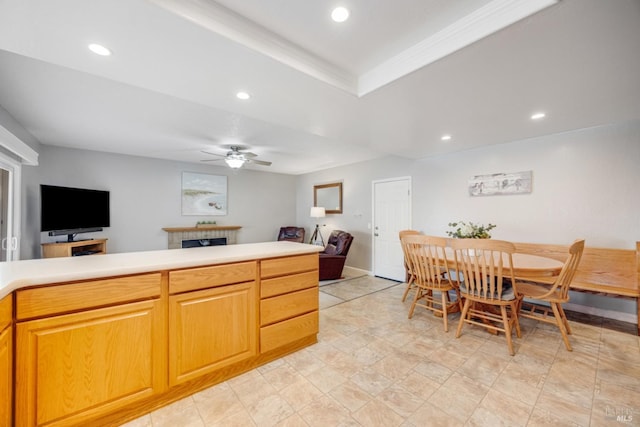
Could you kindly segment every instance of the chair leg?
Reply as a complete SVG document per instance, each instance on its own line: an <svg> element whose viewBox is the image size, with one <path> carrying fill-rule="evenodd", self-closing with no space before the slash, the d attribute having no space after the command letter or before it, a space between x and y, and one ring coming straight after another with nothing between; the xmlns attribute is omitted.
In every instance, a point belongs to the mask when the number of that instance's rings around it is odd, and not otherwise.
<svg viewBox="0 0 640 427"><path fill-rule="evenodd" d="M463 325L464 322L468 311L470 306L470 299L465 299L465 300L460 319L458 325L456 333L456 338L460 337Z"/></svg>
<svg viewBox="0 0 640 427"><path fill-rule="evenodd" d="M419 287L417 287L415 294L409 313L408 318L411 319L414 313L415 308L418 300L422 297L422 289Z"/></svg>
<svg viewBox="0 0 640 427"><path fill-rule="evenodd" d="M411 288L414 287L415 278L411 275L408 279L406 288L403 294L402 298L402 302L406 302L405 301Z"/></svg>
<svg viewBox="0 0 640 427"><path fill-rule="evenodd" d="M511 322L509 318L507 313L507 309L505 305L501 305L500 308L505 331L506 339L509 352L512 357L515 353L513 347L511 329Z"/></svg>
<svg viewBox="0 0 640 427"><path fill-rule="evenodd" d="M520 304L517 302L513 304L512 303L511 308L513 319L514 324L516 329L516 334L518 338L522 338L519 322L519 308Z"/></svg>
<svg viewBox="0 0 640 427"><path fill-rule="evenodd" d="M559 311L562 316L563 320L567 333L567 334L571 335L572 333L568 320L562 306L562 304L558 304L558 307Z"/></svg>
<svg viewBox="0 0 640 427"><path fill-rule="evenodd" d="M462 299L460 291L457 289L455 290L456 294L457 302L459 308L459 312L462 312L463 306L463 299Z"/></svg>
<svg viewBox="0 0 640 427"><path fill-rule="evenodd" d="M433 308L433 292L430 288L429 290L426 290L425 292L428 296L427 307ZM436 311L432 313L435 315L437 315Z"/></svg>
<svg viewBox="0 0 640 427"><path fill-rule="evenodd" d="M446 332L448 332L448 320L447 311L449 299L448 295L448 291L441 291L442 307L443 314L444 330Z"/></svg>
<svg viewBox="0 0 640 427"><path fill-rule="evenodd" d="M568 339L567 333L565 329L565 325L558 308L559 304L557 303L550 303L553 310L557 325L562 335L565 346L568 351L572 351L572 348Z"/></svg>

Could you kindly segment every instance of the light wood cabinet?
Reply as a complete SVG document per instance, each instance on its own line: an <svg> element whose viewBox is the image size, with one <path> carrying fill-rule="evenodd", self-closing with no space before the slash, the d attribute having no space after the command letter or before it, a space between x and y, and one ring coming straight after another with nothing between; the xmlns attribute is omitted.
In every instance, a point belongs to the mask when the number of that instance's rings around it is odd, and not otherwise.
<svg viewBox="0 0 640 427"><path fill-rule="evenodd" d="M169 296L169 369L171 386L184 382L257 355L257 318L256 314L257 286L255 281L238 284L216 287L210 289Z"/></svg>
<svg viewBox="0 0 640 427"><path fill-rule="evenodd" d="M54 286L40 287L16 291L16 319L21 320L95 308L146 299L159 298L161 294L160 284L161 280L161 273L151 273L138 275L85 281L78 283L62 284Z"/></svg>
<svg viewBox="0 0 640 427"><path fill-rule="evenodd" d="M257 281L257 261L245 262L172 271L169 274L169 380L171 386L185 382L255 356L257 352L257 302L258 298Z"/></svg>
<svg viewBox="0 0 640 427"><path fill-rule="evenodd" d="M318 324L318 254L251 259L230 263L142 272L116 277L104 277L21 288L0 301L0 426L19 426L115 425L191 394L317 342Z"/></svg>
<svg viewBox="0 0 640 427"><path fill-rule="evenodd" d="M12 360L13 356L12 345L12 337L13 337L11 325L12 317L12 296L10 295L0 300L0 425L5 426L12 426L12 404L13 386L12 382L13 376L13 367Z"/></svg>
<svg viewBox="0 0 640 427"><path fill-rule="evenodd" d="M306 255L286 257L269 259L261 261L260 277L263 279L274 277L281 277L297 273L313 271L314 270L318 271L319 263L319 255L314 253Z"/></svg>
<svg viewBox="0 0 640 427"><path fill-rule="evenodd" d="M190 291L237 283L253 281L257 280L257 270L256 261L251 262L245 262L196 268L172 271L170 272L169 293L174 294Z"/></svg>
<svg viewBox="0 0 640 427"><path fill-rule="evenodd" d="M283 347L290 343L306 337L313 336L318 333L319 327L319 320L318 311L315 311L270 325L262 327L260 331L260 351L263 353Z"/></svg>
<svg viewBox="0 0 640 427"><path fill-rule="evenodd" d="M265 260L261 262L260 339L260 352L265 353L294 342L317 334L319 329L318 310L319 306L318 269L318 254Z"/></svg>
<svg viewBox="0 0 640 427"><path fill-rule="evenodd" d="M269 279L262 279L261 284L261 297L263 299L285 294L301 290L311 288L318 287L318 270L312 270L307 272L296 274L286 274L282 276Z"/></svg>
<svg viewBox="0 0 640 427"><path fill-rule="evenodd" d="M43 258L66 257L88 255L105 254L107 253L106 246L107 239L94 239L90 240L83 240L71 242L42 243L42 254Z"/></svg>
<svg viewBox="0 0 640 427"><path fill-rule="evenodd" d="M49 316L25 321L18 321L16 325L16 378L21 379L16 384L16 397L15 418L17 426L55 426L78 424L162 392L166 389L166 337L164 304L160 298L124 303L104 308L97 308L66 314L50 315L47 309L35 310L35 315L47 314ZM65 285L21 291L27 295L36 290L36 297L46 297L46 291L50 289L54 301L58 298ZM149 288L149 280L155 280L156 294L160 293L160 274L140 276L141 288ZM84 283L78 283L79 294L75 294L73 287L67 289L69 300L78 301L77 297L85 292ZM32 300L28 298L23 300L18 299L16 311L34 314L25 307ZM120 279L125 285L136 279L136 275ZM87 301L85 305L92 306L101 295ZM118 288L118 278L107 281ZM77 310L79 305L74 302L70 307ZM100 281L87 282L90 287Z"/></svg>
<svg viewBox="0 0 640 427"><path fill-rule="evenodd" d="M318 286L315 287L274 297L261 300L260 310L261 326L267 325L291 318L309 312L318 310L319 303Z"/></svg>

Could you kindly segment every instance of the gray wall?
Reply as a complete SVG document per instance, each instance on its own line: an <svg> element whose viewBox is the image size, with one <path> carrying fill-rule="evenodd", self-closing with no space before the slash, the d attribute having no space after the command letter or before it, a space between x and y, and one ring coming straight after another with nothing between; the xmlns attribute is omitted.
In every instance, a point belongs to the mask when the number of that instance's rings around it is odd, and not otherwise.
<svg viewBox="0 0 640 427"><path fill-rule="evenodd" d="M429 234L445 235L448 223L458 220L498 224L492 234L494 238L516 241L567 244L578 238L585 238L587 245L594 246L634 249L636 241L640 240L640 198L637 193L640 180L640 121L570 132L418 160L390 157L300 176L297 182L298 196L297 221L310 227L314 222L309 216L309 208L313 203L312 185L334 181L344 181L344 214L326 217L324 236L333 229L344 229L356 235L346 265L372 271L372 252L371 231L367 225L372 222L372 180L410 176L412 180L412 227ZM531 194L487 197L469 197L467 189L467 180L475 175L533 170L533 190ZM610 310L636 313L633 300L596 299L585 294L572 296L572 302L603 307Z"/></svg>
<svg viewBox="0 0 640 427"><path fill-rule="evenodd" d="M166 248L166 236L161 227L192 225L202 217L182 216L180 210L181 172L187 171L227 175L229 180L229 215L215 218L220 224L241 225L239 243L274 240L280 225L304 225L310 234L315 223L308 215L313 202L313 185L342 181L344 194L343 215L328 215L322 222L325 239L332 229L344 229L354 234L355 239L347 261L348 266L371 271L372 247L369 225L372 221L372 180L411 176L413 186L412 227L430 234L445 235L448 222L459 220L498 224L492 236L507 240L566 244L577 238L585 238L590 246L633 248L640 237L640 200L637 196L640 172L640 121L570 132L419 160L390 157L299 176L292 176L243 170L235 174L227 168L44 146L40 147L40 166L23 168L23 214L22 259L40 257L40 243L54 239L39 231L39 206L38 187L40 183L109 189L112 193L112 227L98 234L109 238L109 252L120 252ZM472 175L533 170L533 190L532 194L475 198L467 196L467 181ZM619 318L620 311L628 316L622 320L634 320L635 302L575 294L571 302L601 309L597 313Z"/></svg>
<svg viewBox="0 0 640 427"><path fill-rule="evenodd" d="M23 168L23 196L26 200L24 215L21 259L40 258L40 242L58 241L62 237L51 237L39 231L39 184L45 184L109 190L111 198L111 226L102 232L84 234L79 238L86 238L102 236L108 238L108 249L109 253L162 249L167 248L167 234L161 228L176 226L194 226L198 220L214 220L220 225L239 225L238 243L244 243L275 240L280 226L295 223L295 185L296 177L292 176L243 169L235 172L224 166L203 165L48 146L43 145L40 150L40 165L36 168ZM181 216L181 179L183 171L228 176L228 216Z"/></svg>

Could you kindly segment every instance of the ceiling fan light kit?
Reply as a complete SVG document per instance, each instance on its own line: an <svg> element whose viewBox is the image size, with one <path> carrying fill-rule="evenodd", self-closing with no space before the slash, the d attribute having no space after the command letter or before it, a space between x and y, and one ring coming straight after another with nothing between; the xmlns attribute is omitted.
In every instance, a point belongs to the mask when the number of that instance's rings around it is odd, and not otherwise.
<svg viewBox="0 0 640 427"><path fill-rule="evenodd" d="M244 147L236 146L229 146L230 151L223 155L207 151L202 151L203 153L221 157L221 159L211 159L201 160L206 162L213 161L224 160L229 167L233 169L238 169L244 166L244 164L255 164L265 166L270 166L273 162L259 160L255 159L256 154L246 151L242 151Z"/></svg>
<svg viewBox="0 0 640 427"><path fill-rule="evenodd" d="M244 164L245 162L244 158L231 157L227 157L226 159L225 157L225 161L230 168L235 169L241 168Z"/></svg>

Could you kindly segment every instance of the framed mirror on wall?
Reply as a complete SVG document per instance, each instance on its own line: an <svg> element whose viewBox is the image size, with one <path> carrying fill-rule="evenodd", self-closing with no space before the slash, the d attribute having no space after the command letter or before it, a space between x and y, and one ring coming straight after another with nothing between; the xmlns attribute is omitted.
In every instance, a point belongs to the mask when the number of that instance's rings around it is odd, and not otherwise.
<svg viewBox="0 0 640 427"><path fill-rule="evenodd" d="M327 214L342 214L343 210L342 192L342 182L337 183L333 183L318 185L314 185L314 207L324 207Z"/></svg>

